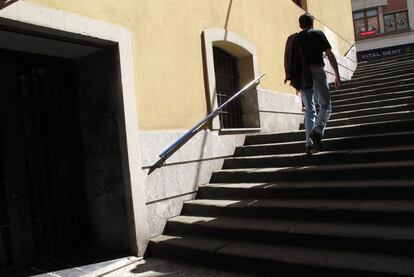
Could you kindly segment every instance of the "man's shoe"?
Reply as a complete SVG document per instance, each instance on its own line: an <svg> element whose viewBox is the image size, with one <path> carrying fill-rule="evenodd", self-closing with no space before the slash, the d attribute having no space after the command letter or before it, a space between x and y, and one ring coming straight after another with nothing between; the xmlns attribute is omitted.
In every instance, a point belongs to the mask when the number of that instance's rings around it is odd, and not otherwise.
<svg viewBox="0 0 414 277"><path fill-rule="evenodd" d="M323 151L323 146L321 142L322 139L320 134L314 131L312 131L310 136L312 140L314 149L317 151L315 152Z"/></svg>
<svg viewBox="0 0 414 277"><path fill-rule="evenodd" d="M314 147L311 145L307 145L305 148L305 152L307 156L308 154L308 156L314 154L312 153L316 153Z"/></svg>

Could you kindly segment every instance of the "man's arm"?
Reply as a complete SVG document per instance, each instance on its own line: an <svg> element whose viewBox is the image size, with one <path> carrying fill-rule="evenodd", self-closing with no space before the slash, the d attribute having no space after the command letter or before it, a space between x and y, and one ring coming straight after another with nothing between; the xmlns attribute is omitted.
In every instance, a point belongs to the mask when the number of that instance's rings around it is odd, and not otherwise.
<svg viewBox="0 0 414 277"><path fill-rule="evenodd" d="M331 49L326 49L325 52L328 58L329 62L335 73L335 88L338 89L341 85L341 81L339 73L337 61L334 54L332 53Z"/></svg>

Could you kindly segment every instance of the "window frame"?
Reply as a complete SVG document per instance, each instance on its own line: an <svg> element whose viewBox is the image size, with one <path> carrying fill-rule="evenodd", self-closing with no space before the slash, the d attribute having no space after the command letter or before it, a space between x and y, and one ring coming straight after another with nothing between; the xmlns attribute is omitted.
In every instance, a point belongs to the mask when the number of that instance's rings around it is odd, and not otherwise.
<svg viewBox="0 0 414 277"><path fill-rule="evenodd" d="M383 15L384 23L384 33L389 33L398 32L406 30L410 28L410 23L408 14L408 10L402 10L398 11L394 11ZM406 28L398 29L397 26L398 26L396 23L397 22L396 18L397 14L401 14L399 13L405 13L406 15L407 22L407 26ZM393 16L394 22L395 24L394 29L394 30L387 31L385 24L385 17L388 16Z"/></svg>
<svg viewBox="0 0 414 277"><path fill-rule="evenodd" d="M245 38L229 30L218 28L210 28L203 30L202 34L203 48L204 53L203 57L205 65L205 74L207 78L206 93L209 98L207 105L208 112L211 112L218 108L216 97L217 96L213 48L216 46L226 51L235 56L241 61L239 72L242 81L239 85L243 86L254 77L255 78L259 77L259 66L257 51L255 45L250 42ZM247 105L251 106L252 110L246 109L246 114L251 118L245 122L249 124L245 127L236 131L238 132L248 132L257 131L261 129L259 111L254 107L259 107L258 92L258 88L254 88L251 92L243 96ZM217 117L212 120L210 130L222 132L233 131L230 129L223 129L220 124L220 119Z"/></svg>
<svg viewBox="0 0 414 277"><path fill-rule="evenodd" d="M379 13L378 8L373 8L369 9L356 11L353 12L353 18L354 32L356 39L360 39L366 37L367 37L378 34L379 32ZM359 35L362 33L357 34L356 24L356 20L357 21L363 20L365 29L366 31L364 32L369 32L368 27L368 20L372 18L376 18L376 23L377 29L376 27L375 33L369 34L363 36ZM363 17L361 18L356 19L354 18L356 13L363 13ZM371 16L366 15L371 11L376 11L376 15L372 16Z"/></svg>
<svg viewBox="0 0 414 277"><path fill-rule="evenodd" d="M240 79L238 63L239 63L239 59L227 51L217 46L213 46L213 54L215 74L216 81L217 101L219 107L232 97L236 92L240 90ZM239 129L244 128L243 123L243 111L241 103L241 98L237 98L225 107L219 112L220 125L222 129L233 129L237 128Z"/></svg>

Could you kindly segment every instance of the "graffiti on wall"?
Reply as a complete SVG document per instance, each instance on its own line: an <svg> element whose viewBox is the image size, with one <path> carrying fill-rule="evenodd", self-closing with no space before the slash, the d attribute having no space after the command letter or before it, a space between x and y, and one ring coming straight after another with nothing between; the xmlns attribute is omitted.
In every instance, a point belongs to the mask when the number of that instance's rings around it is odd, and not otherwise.
<svg viewBox="0 0 414 277"><path fill-rule="evenodd" d="M84 140L86 159L87 177L89 182L93 187L93 195L97 197L112 193L119 187L122 180L118 128L115 109L113 104L110 100L109 91L99 91L88 85L83 90L83 104Z"/></svg>

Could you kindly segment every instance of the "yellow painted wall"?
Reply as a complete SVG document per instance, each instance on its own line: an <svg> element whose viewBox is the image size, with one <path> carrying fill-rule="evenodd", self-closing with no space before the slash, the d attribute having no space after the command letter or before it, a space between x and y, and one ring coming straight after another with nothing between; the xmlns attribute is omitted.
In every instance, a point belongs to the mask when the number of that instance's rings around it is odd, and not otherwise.
<svg viewBox="0 0 414 277"><path fill-rule="evenodd" d="M288 86L283 84L284 77L283 56L286 38L292 33L299 31L297 19L304 11L289 0L124 0L120 1L112 0L26 0L35 3L116 24L130 29L133 36L133 47L137 103L140 130L163 130L188 129L206 115L207 111L203 72L201 34L203 30L211 28L226 28L250 41L257 49L260 73L266 73L261 87L276 91L295 92ZM308 0L308 9L333 29L338 29L341 35L353 42L353 31L350 0ZM339 53L343 53L346 47L341 44ZM349 16L349 20L344 18Z"/></svg>
<svg viewBox="0 0 414 277"><path fill-rule="evenodd" d="M340 35L338 37L339 50L337 54L343 55L350 47L354 42L354 35L352 15L352 9L351 0L307 0L307 6L308 12L316 17L315 28L319 28L326 32L326 28Z"/></svg>

